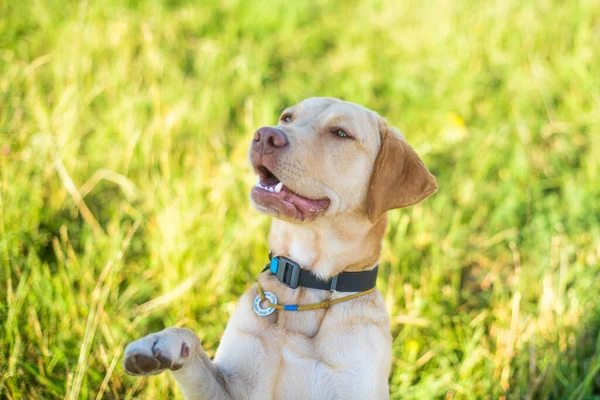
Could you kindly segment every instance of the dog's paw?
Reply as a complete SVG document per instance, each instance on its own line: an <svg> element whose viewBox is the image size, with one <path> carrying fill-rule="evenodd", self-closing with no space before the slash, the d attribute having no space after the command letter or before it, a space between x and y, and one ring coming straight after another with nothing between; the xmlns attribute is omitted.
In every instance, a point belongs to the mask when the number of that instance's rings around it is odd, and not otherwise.
<svg viewBox="0 0 600 400"><path fill-rule="evenodd" d="M197 336L193 332L188 329L180 328L169 328L160 332L152 334L131 343L126 347L124 355L123 364L125 370L128 374L135 375L155 375L160 373L167 369L174 371L182 368L193 350L200 346L200 342Z"/></svg>

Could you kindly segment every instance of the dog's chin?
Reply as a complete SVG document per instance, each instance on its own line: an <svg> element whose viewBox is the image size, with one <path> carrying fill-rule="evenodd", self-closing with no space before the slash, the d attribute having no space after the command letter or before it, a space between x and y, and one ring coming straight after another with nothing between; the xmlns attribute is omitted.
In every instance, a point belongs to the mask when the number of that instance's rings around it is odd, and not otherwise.
<svg viewBox="0 0 600 400"><path fill-rule="evenodd" d="M311 199L300 195L292 191L285 186L278 188L277 192L270 187L265 187L258 185L252 188L250 196L253 206L261 213L283 220L291 222L312 222L325 213L330 203L329 199Z"/></svg>

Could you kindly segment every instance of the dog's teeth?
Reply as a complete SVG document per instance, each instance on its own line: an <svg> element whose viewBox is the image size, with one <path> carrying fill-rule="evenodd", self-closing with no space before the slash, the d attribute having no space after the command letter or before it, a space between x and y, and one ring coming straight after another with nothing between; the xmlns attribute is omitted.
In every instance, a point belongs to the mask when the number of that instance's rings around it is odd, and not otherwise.
<svg viewBox="0 0 600 400"><path fill-rule="evenodd" d="M268 187L268 189L270 192L274 192L274 188L272 187Z"/></svg>
<svg viewBox="0 0 600 400"><path fill-rule="evenodd" d="M280 193L282 189L283 185L283 184L284 183L280 182L275 186L274 191L276 193Z"/></svg>
<svg viewBox="0 0 600 400"><path fill-rule="evenodd" d="M260 182L261 180L259 175L257 175L256 178L256 185L259 186L260 186Z"/></svg>

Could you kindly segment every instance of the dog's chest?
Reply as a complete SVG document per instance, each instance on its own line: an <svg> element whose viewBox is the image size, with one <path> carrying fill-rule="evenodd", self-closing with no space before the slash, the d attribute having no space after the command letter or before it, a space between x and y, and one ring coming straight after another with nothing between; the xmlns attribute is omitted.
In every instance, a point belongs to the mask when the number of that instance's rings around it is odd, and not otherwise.
<svg viewBox="0 0 600 400"><path fill-rule="evenodd" d="M279 312L267 317L258 317L251 311L250 296L244 296L230 322L223 337L215 360L221 369L244 375L244 380L252 386L252 399L266 398L281 399L332 399L339 398L339 392L345 385L343 381L348 379L341 371L352 366L344 361L343 343L336 341L331 333L331 325L340 325L328 323L330 311L321 310L306 312Z"/></svg>
<svg viewBox="0 0 600 400"><path fill-rule="evenodd" d="M340 366L331 364L331 349L325 349L319 336L309 337L302 334L282 332L281 328L275 326L272 330L264 331L259 339L261 343L260 366L260 375L257 380L264 386L264 398L283 399L332 399L339 398L337 392L339 375L334 374ZM249 361L245 368L257 367L255 361Z"/></svg>
<svg viewBox="0 0 600 400"><path fill-rule="evenodd" d="M335 373L337 368L327 363L328 355L323 353L322 349L311 340L300 338L292 338L280 348L279 361L275 360L273 367L279 368L280 374L275 382L274 397L280 399L308 398L329 399L337 398L337 377Z"/></svg>

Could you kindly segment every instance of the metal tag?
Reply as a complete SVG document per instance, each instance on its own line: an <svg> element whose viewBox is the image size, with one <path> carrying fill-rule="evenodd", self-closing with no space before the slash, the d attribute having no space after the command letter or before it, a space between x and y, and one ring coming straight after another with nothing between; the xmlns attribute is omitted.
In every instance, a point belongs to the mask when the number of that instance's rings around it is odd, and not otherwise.
<svg viewBox="0 0 600 400"><path fill-rule="evenodd" d="M257 295L254 300L254 310L257 315L262 316L267 316L271 314L275 311L275 308L271 307L263 309L260 305L261 302L260 295ZM265 298L269 300L272 304L277 304L277 299L275 295L273 293L269 292L264 292L264 294Z"/></svg>

